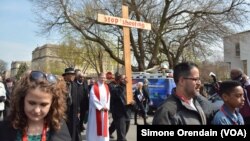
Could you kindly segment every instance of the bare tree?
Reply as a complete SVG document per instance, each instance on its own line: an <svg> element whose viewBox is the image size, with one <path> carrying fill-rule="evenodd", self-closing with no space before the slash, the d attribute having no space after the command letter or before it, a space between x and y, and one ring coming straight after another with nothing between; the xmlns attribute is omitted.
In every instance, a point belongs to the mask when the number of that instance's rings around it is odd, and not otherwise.
<svg viewBox="0 0 250 141"><path fill-rule="evenodd" d="M180 61L190 59L190 55L194 58L206 57L212 50L211 46L216 47L216 42L223 36L233 32L235 26L240 26L247 17L247 11L249 4L246 0L166 0L162 1L148 0L123 0L124 4L129 5L130 19L152 23L152 31L144 31L140 29L131 29L130 35L131 49L135 58L137 63L132 66L132 70L142 71L147 68L151 68L155 65L159 65L163 61L168 61L171 68ZM115 60L119 63L124 65L124 60L117 55L110 44L115 44L117 38L123 39L121 27L113 25L102 24L97 22L97 13L101 13L119 17L121 16L121 2L116 0L35 0L31 0L34 4L39 19L39 23L42 28L42 33L48 33L52 31L60 31L58 32L68 31L72 32L77 36L97 43ZM188 58L186 54L190 54Z"/></svg>
<svg viewBox="0 0 250 141"><path fill-rule="evenodd" d="M62 60L63 64L65 64L65 66L70 67L76 68L74 67L78 66L82 66L82 61L83 61L80 56L84 53L82 52L81 48L77 47L77 41L74 40L70 37L68 37L55 51L55 52L60 59Z"/></svg>
<svg viewBox="0 0 250 141"><path fill-rule="evenodd" d="M28 70L28 67L26 63L21 63L18 69L16 76L15 76L18 81L24 73Z"/></svg>
<svg viewBox="0 0 250 141"><path fill-rule="evenodd" d="M215 73L218 81L223 81L229 79L230 70L227 63L223 62L219 60L217 60L214 62L204 61L200 63L199 62L200 72L201 72L200 76L202 79L201 81L202 83L207 82L213 82L212 78L211 77L210 75L209 77L210 72L211 72Z"/></svg>
<svg viewBox="0 0 250 141"><path fill-rule="evenodd" d="M86 60L86 61L90 63L92 67L96 70L97 73L104 72L103 67L103 63L102 61L103 57L103 53L102 48L96 46L90 45L86 47L88 56Z"/></svg>
<svg viewBox="0 0 250 141"><path fill-rule="evenodd" d="M104 60L110 60L107 63L111 64L114 63L114 60L108 56L107 57L107 53L100 47L100 45L94 42L90 41L83 41L81 44L83 45L82 50L83 54L80 56L84 62L84 65L82 66L89 66L89 68L93 68L96 72L97 74L101 72L105 72L104 67ZM112 46L111 44L110 46Z"/></svg>

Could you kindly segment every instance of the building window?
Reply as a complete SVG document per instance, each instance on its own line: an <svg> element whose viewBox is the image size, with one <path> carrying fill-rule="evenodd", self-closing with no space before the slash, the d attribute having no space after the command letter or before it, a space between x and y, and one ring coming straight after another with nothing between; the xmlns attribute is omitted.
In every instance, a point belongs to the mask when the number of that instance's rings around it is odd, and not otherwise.
<svg viewBox="0 0 250 141"><path fill-rule="evenodd" d="M227 64L227 72L230 72L232 67L231 62L226 62ZM227 75L226 74L227 78L230 78L230 73L226 73Z"/></svg>
<svg viewBox="0 0 250 141"><path fill-rule="evenodd" d="M243 60L242 63L243 61L243 70L245 74L248 74L247 69L248 65L247 67L247 60Z"/></svg>
<svg viewBox="0 0 250 141"><path fill-rule="evenodd" d="M236 43L235 46L235 52L237 57L241 56L240 55L240 43Z"/></svg>

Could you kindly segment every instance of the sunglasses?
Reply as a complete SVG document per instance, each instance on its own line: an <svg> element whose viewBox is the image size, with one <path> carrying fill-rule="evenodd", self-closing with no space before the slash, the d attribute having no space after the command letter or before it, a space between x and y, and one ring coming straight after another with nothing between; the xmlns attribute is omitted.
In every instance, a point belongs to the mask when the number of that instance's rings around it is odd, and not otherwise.
<svg viewBox="0 0 250 141"><path fill-rule="evenodd" d="M30 74L30 79L36 81L46 79L49 83L54 84L57 82L57 79L55 75L51 74L46 74L40 71L32 71Z"/></svg>

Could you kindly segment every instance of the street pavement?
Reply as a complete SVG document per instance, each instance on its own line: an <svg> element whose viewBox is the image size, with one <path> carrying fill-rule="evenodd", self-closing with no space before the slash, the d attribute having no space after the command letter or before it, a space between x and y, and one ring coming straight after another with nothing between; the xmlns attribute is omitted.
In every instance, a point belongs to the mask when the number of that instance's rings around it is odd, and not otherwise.
<svg viewBox="0 0 250 141"><path fill-rule="evenodd" d="M131 118L129 131L128 132L127 137L126 135L127 141L137 141L137 127L134 123L134 118ZM147 122L150 124L152 124L153 116L149 115L147 119ZM138 117L137 122L139 123L137 124L143 125L143 119L142 117ZM83 141L86 141L86 129L82 134ZM114 139L111 139L110 137L110 141L116 141L117 137L116 139L117 135L116 137L116 132L113 133ZM110 120L110 124L112 120L112 119L111 117ZM134 117L133 114L132 117ZM86 125L85 126L86 128Z"/></svg>

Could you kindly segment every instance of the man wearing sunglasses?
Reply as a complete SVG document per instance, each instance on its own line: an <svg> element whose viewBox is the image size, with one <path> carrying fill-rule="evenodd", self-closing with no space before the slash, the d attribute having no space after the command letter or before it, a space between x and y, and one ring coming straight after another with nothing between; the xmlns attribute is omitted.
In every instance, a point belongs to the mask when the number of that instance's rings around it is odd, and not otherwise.
<svg viewBox="0 0 250 141"><path fill-rule="evenodd" d="M77 85L74 81L75 77L75 73L74 68L69 67L71 68L66 68L64 73L63 76L65 81L67 85L68 92L67 99L67 125L72 138L72 141L80 141L81 139L81 137L79 129L79 122L78 113L80 112L79 101L79 97L77 91Z"/></svg>
<svg viewBox="0 0 250 141"><path fill-rule="evenodd" d="M184 62L177 64L174 68L174 80L176 84L176 87L172 94L166 100L157 110L154 116L153 123L155 125L205 125L208 123L208 119L211 120L213 115L218 111L211 103L199 94L199 91L201 83L200 79L199 70L197 65L191 62Z"/></svg>

